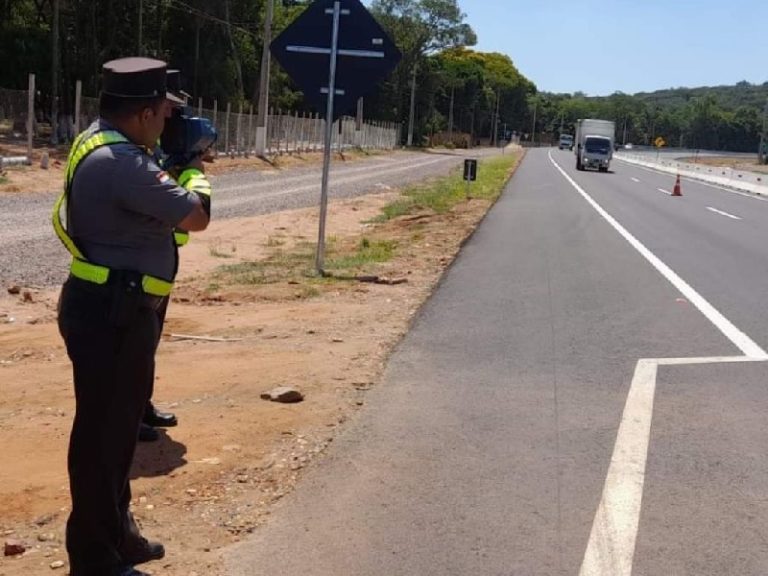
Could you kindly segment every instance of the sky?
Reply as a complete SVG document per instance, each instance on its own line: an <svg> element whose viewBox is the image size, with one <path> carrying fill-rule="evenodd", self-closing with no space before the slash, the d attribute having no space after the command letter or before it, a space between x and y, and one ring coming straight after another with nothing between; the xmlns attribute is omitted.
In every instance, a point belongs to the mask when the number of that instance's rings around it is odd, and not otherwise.
<svg viewBox="0 0 768 576"><path fill-rule="evenodd" d="M630 94L674 87L729 85L743 80L760 85L768 80L768 0L459 0L459 4L479 39L474 49L485 52L500 52L508 55L522 74L535 83L540 91L572 93L580 90L589 95L608 95L618 91Z"/></svg>

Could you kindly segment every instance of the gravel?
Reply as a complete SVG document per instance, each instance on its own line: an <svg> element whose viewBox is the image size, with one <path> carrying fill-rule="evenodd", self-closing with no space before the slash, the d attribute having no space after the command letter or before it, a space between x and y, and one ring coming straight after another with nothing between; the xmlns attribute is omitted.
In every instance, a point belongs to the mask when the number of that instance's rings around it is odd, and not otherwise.
<svg viewBox="0 0 768 576"><path fill-rule="evenodd" d="M0 281L5 288L14 285L45 287L60 284L66 277L70 257L56 237L51 225L51 212L57 193L0 195L0 240L4 253L0 263ZM321 166L308 168L265 171L235 172L211 177L214 194L213 209L216 220L265 214L286 210L319 205L321 181ZM444 176L461 163L469 153L458 151L454 153L393 152L346 164L332 163L330 175L329 198L349 198L405 186L430 178ZM495 149L473 150L472 157L498 154Z"/></svg>

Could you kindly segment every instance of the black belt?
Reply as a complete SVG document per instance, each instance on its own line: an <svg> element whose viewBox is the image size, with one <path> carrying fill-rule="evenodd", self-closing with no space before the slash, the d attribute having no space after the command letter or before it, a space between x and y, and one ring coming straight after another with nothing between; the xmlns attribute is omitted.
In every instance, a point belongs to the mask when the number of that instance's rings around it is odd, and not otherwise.
<svg viewBox="0 0 768 576"><path fill-rule="evenodd" d="M111 296L117 294L125 288L127 282L134 282L140 292L137 295L139 307L148 308L156 311L160 308L166 297L148 294L141 290L141 274L130 272L117 271L117 273L110 274L110 280L105 284L99 285L77 277L70 274L68 281L70 284L75 285L93 294L97 294L107 296Z"/></svg>

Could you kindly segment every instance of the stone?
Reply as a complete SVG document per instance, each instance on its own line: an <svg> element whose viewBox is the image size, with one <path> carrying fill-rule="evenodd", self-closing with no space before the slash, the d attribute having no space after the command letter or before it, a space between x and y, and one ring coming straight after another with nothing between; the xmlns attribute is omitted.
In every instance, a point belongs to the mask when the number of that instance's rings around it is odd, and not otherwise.
<svg viewBox="0 0 768 576"><path fill-rule="evenodd" d="M58 560L56 561L55 561L50 564L50 568L56 570L54 569L62 568L65 564L62 560Z"/></svg>
<svg viewBox="0 0 768 576"><path fill-rule="evenodd" d="M14 556L22 554L26 551L26 547L20 540L12 539L7 539L4 544L4 556Z"/></svg>
<svg viewBox="0 0 768 576"><path fill-rule="evenodd" d="M9 294L14 295L18 295L21 291L21 287L17 285L9 286L7 290Z"/></svg>
<svg viewBox="0 0 768 576"><path fill-rule="evenodd" d="M284 386L282 387L278 387L271 390L260 395L262 399L283 403L294 403L301 402L304 398L303 394L297 390L291 387Z"/></svg>

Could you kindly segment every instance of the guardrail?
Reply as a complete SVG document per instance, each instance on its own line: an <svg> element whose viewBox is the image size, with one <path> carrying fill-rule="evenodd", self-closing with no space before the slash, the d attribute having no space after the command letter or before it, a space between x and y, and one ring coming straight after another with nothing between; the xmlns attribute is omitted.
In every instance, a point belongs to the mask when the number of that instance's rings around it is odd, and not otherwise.
<svg viewBox="0 0 768 576"><path fill-rule="evenodd" d="M625 151L621 151L614 154L617 159L669 173L678 174L682 177L695 179L730 188L753 193L768 195L768 174L762 174L755 172L736 170L730 168L683 162L667 159L660 155L659 158L653 158L651 154L632 153Z"/></svg>

